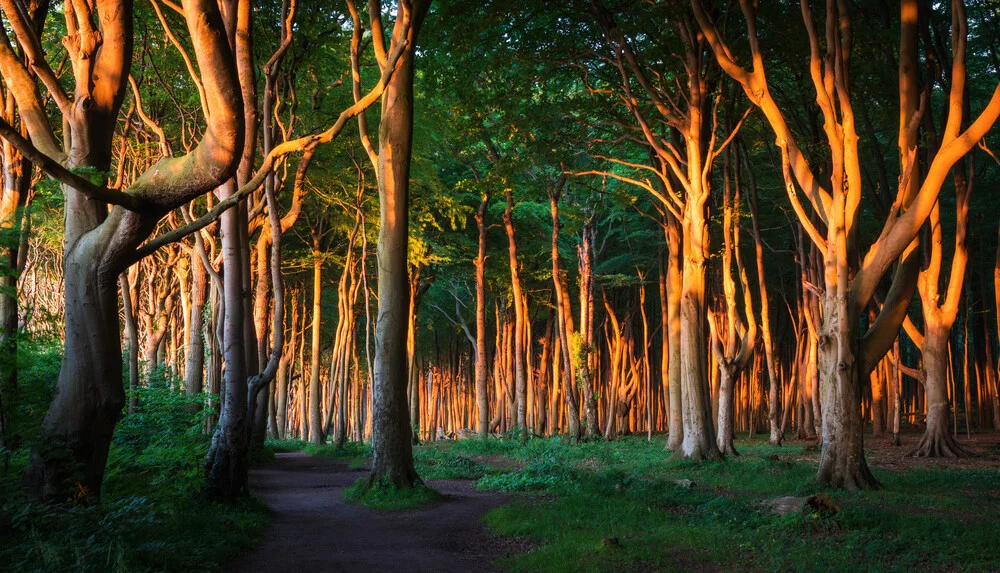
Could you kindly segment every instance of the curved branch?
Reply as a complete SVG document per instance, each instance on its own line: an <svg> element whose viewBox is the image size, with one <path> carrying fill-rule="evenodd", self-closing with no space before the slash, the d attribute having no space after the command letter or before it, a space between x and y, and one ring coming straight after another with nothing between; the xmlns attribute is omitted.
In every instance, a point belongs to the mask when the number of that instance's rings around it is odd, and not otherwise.
<svg viewBox="0 0 1000 573"><path fill-rule="evenodd" d="M138 249L133 257L133 261L137 261L163 246L176 242L214 222L222 213L235 206L243 199L258 189L275 166L278 160L288 154L309 149L331 141L336 138L343 129L347 121L374 103L382 94L393 72L396 62L402 53L406 42L402 40L390 55L391 65L387 66L376 86L358 102L343 111L334 125L324 132L284 142L273 148L252 178L236 192L218 203L209 212L190 223L147 242Z"/></svg>
<svg viewBox="0 0 1000 573"><path fill-rule="evenodd" d="M140 198L131 194L94 184L89 180L69 170L55 160L40 151L17 130L0 117L0 137L7 141L32 163L61 183L78 190L89 198L114 205L119 205L134 212L143 212L148 210L149 206Z"/></svg>

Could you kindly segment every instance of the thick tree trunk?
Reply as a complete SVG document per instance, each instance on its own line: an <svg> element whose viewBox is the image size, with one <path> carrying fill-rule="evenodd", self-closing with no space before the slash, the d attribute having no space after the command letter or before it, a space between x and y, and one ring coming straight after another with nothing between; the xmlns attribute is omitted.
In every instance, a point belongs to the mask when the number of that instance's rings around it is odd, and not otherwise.
<svg viewBox="0 0 1000 573"><path fill-rule="evenodd" d="M408 242L408 198L413 128L413 88L415 45L421 23L429 7L430 1L414 0L409 6L407 27L397 21L391 45L406 41L406 46L383 96L379 135L378 176L380 207L380 223L377 249L378 259L378 316L375 338L375 372L373 394L372 444L373 453L371 481L381 480L398 488L411 488L419 479L413 464L410 421L407 405L407 373L406 348L409 295L407 264Z"/></svg>
<svg viewBox="0 0 1000 573"><path fill-rule="evenodd" d="M735 372L731 366L720 364L720 378L718 412L718 428L717 445L723 455L738 455L734 445L734 405L733 401Z"/></svg>
<svg viewBox="0 0 1000 573"><path fill-rule="evenodd" d="M80 502L94 502L99 499L111 438L125 402L125 394L121 379L122 362L118 315L118 294L117 275L100 271L93 262L99 260L105 246L91 235L67 245L64 262L65 334L64 354L56 391L42 426L45 450L33 449L30 464L24 475L25 486L42 499L63 502L73 499ZM77 195L76 191L64 189L66 195Z"/></svg>
<svg viewBox="0 0 1000 573"><path fill-rule="evenodd" d="M681 446L673 456L697 460L714 460L722 458L715 439L707 367L705 320L705 285L707 241L708 237L705 215L704 196L699 200L692 196L687 200L683 242L684 260L680 312L681 338L680 342L683 438Z"/></svg>
<svg viewBox="0 0 1000 573"><path fill-rule="evenodd" d="M855 358L858 354L858 347L850 321L847 301L849 297L828 293L823 301L823 324L820 330L820 341L818 347L818 360L822 408L822 450L817 478L820 482L836 487L854 490L863 489L877 489L880 485L869 469L863 450L863 422L861 414L861 379L869 374L861 372Z"/></svg>
<svg viewBox="0 0 1000 573"><path fill-rule="evenodd" d="M918 445L906 455L914 457L965 457L969 454L955 440L949 428L949 406L947 376L948 366L948 341L950 328L932 328L929 324L921 350L921 358L923 382L927 404L926 428Z"/></svg>

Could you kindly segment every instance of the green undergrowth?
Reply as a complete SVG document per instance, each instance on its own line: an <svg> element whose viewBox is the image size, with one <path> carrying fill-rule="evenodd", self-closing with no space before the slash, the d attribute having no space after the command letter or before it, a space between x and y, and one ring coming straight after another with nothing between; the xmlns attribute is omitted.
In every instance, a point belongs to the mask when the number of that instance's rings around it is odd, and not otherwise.
<svg viewBox="0 0 1000 573"><path fill-rule="evenodd" d="M468 473L482 490L525 492L509 504L491 511L485 519L490 529L501 535L532 538L541 544L533 550L501 560L499 565L510 571L576 571L689 570L703 567L748 570L856 570L861 562L867 570L995 570L1000 564L997 554L982 550L1000 540L1000 471L930 468L897 473L877 471L886 489L873 492L829 491L814 482L815 456L796 443L775 448L758 441L739 440L737 446L743 455L720 462L698 463L672 460L661 439L627 438L611 443L601 441L573 444L559 438L520 440L469 440L431 444L419 456L449 467L466 458L488 470ZM777 517L762 505L780 496L806 496L822 492L830 496L839 509L838 513L807 511Z"/></svg>
<svg viewBox="0 0 1000 573"><path fill-rule="evenodd" d="M157 380L157 385L139 392L139 409L119 422L111 448L100 506L40 504L28 497L20 487L20 476L27 463L29 447L37 441L37 430L26 424L22 426L22 447L11 452L8 468L0 467L0 570L7 572L94 572L217 571L256 542L269 520L269 510L261 503L249 498L231 506L211 503L201 497L202 467L210 438L201 432L203 413L192 413L201 399L190 400L180 392L167 390L166 380ZM58 360L48 360L46 355L26 344L24 350L32 352L18 374L23 389L20 405L26 421L45 411L58 371Z"/></svg>
<svg viewBox="0 0 1000 573"><path fill-rule="evenodd" d="M422 483L418 483L410 488L400 488L381 478L372 479L365 477L359 479L351 486L344 490L343 496L348 502L363 505L373 509L385 511L398 511L415 509L443 499L440 493Z"/></svg>
<svg viewBox="0 0 1000 573"><path fill-rule="evenodd" d="M418 447L414 449L415 465L419 475L426 479L479 479L491 472L490 468L468 456L457 453L451 449L439 447Z"/></svg>
<svg viewBox="0 0 1000 573"><path fill-rule="evenodd" d="M363 469L371 456L371 445L359 442L348 442L341 446L330 444L313 445L306 442L299 442L299 449L305 453L315 456L331 459L346 460L350 469L355 469L359 470Z"/></svg>
<svg viewBox="0 0 1000 573"><path fill-rule="evenodd" d="M415 446L413 452L415 466L419 475L425 480L452 479L477 479L499 471L475 460L476 452L468 449L465 442L439 442L431 445ZM310 455L329 459L346 460L351 469L362 469L367 466L371 458L371 445L359 442L348 442L341 446L330 444L313 445L299 440L269 440L266 447L273 452L301 451Z"/></svg>

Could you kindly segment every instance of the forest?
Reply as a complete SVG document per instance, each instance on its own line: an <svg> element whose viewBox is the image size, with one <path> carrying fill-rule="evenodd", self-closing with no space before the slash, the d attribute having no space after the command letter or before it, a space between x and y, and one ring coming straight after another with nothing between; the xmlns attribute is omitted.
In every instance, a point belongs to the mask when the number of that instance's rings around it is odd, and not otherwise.
<svg viewBox="0 0 1000 573"><path fill-rule="evenodd" d="M1000 128L1000 0L521 0L0 0L0 570L7 571L840 571L995 571L1000 569L1000 293Z"/></svg>

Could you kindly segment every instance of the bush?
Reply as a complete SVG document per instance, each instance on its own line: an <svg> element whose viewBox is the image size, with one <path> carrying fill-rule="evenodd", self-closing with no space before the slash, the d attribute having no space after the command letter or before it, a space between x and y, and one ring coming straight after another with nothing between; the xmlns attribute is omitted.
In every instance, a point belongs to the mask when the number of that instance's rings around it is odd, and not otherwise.
<svg viewBox="0 0 1000 573"><path fill-rule="evenodd" d="M210 412L203 407L208 396L201 394L191 397L181 392L174 392L163 386L142 388L137 391L138 405L135 412L124 417L117 425L108 466L108 478L134 469L152 470L166 479L174 479L179 473L191 478L199 476L209 445L209 437L203 431L204 419Z"/></svg>

